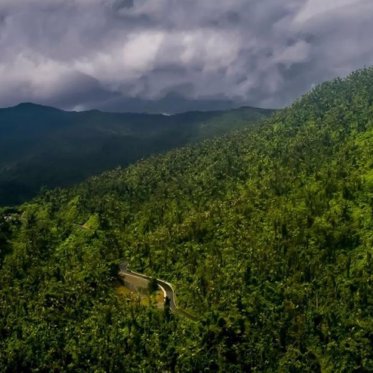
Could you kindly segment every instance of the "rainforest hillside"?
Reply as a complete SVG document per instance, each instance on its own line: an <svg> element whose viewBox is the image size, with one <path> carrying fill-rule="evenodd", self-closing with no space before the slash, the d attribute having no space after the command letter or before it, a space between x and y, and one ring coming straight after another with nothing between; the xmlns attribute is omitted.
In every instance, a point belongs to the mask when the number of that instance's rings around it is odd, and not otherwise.
<svg viewBox="0 0 373 373"><path fill-rule="evenodd" d="M44 187L66 186L83 180L88 177L117 166L124 166L152 154L164 152L173 148L206 138L221 135L232 130L247 126L271 114L274 111L247 107L234 110L210 112L192 112L174 115L124 114L107 113L98 111L80 112L67 112L49 107L31 104L21 104L15 107L0 110L0 205L13 205L29 199L40 191Z"/></svg>
<svg viewBox="0 0 373 373"><path fill-rule="evenodd" d="M285 110L268 119L264 124L148 159L124 169L118 168L71 188L47 192L16 210L3 210L0 305L0 367L7 371L240 372L368 372L373 370L372 342L373 336L373 67L353 73L344 80L338 79L318 86ZM197 317L196 321L129 300L116 292L118 264L126 261L131 269L169 281L175 286L179 305Z"/></svg>

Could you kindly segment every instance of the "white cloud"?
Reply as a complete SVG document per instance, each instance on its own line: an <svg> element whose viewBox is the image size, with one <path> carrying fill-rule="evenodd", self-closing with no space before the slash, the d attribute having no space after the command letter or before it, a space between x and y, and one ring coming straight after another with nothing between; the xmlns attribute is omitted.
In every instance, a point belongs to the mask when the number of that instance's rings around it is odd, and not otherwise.
<svg viewBox="0 0 373 373"><path fill-rule="evenodd" d="M310 54L311 47L308 43L303 40L299 40L294 44L282 48L278 51L278 55L274 56L273 62L280 63L285 64L288 69L291 65L299 63L306 61Z"/></svg>
<svg viewBox="0 0 373 373"><path fill-rule="evenodd" d="M141 74L147 71L153 67L156 61L157 54L165 37L164 32L152 31L147 31L135 35L131 35L123 50L123 65L124 69L137 72Z"/></svg>
<svg viewBox="0 0 373 373"><path fill-rule="evenodd" d="M313 18L313 17L322 16L330 12L335 12L342 8L350 6L356 6L364 2L364 0L327 0L329 1L323 0L307 0L300 12L296 15L295 20L296 23L301 24L306 22ZM333 13L329 15L333 17Z"/></svg>
<svg viewBox="0 0 373 373"><path fill-rule="evenodd" d="M7 87L16 86L23 86L23 94L27 93L32 98L47 98L59 84L61 78L70 73L70 69L58 61L54 61L32 53L22 54L22 53L17 55L12 64L0 64L0 74L2 82L0 92L4 96L6 93Z"/></svg>

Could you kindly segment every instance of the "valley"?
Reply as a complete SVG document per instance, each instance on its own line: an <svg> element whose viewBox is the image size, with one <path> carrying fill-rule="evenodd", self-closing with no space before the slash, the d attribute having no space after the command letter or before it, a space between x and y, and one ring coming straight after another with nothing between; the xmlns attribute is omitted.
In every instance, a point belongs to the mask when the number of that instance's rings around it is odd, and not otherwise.
<svg viewBox="0 0 373 373"><path fill-rule="evenodd" d="M12 205L24 202L42 191L40 190L72 185L108 169L120 166L124 167L141 159L181 146L194 143L252 125L272 114L274 110L268 110L253 108L242 108L234 110L210 112L191 112L173 115L120 113L106 113L95 110L84 112L68 112L49 107L26 103L10 108L0 110L0 206Z"/></svg>

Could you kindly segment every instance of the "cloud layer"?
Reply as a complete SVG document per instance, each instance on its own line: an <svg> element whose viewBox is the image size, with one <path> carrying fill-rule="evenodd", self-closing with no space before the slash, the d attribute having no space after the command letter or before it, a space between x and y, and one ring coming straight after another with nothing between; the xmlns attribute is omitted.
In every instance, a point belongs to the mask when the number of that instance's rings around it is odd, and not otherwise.
<svg viewBox="0 0 373 373"><path fill-rule="evenodd" d="M71 109L97 108L122 111L131 110L173 111L195 108L197 101L208 103L206 107L214 107L214 102L221 107L239 105L278 107L286 105L319 82L341 75L345 75L357 68L373 63L373 46L371 40L373 33L373 2L369 0L182 0L1 0L0 8L0 106L10 106L22 101L31 101Z"/></svg>

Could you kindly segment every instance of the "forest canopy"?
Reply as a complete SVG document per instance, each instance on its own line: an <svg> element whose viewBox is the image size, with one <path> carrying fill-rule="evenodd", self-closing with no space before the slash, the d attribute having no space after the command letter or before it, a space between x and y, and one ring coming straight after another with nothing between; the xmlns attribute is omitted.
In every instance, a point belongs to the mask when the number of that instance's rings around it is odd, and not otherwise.
<svg viewBox="0 0 373 373"><path fill-rule="evenodd" d="M118 168L70 188L48 191L13 211L3 211L0 226L1 261L0 278L0 366L5 371L138 371L305 372L367 372L373 370L372 344L373 340L373 68L367 68L317 87L289 107L256 126L141 161L127 168ZM156 307L128 301L115 293L116 267L124 260L131 269L171 282L175 286L179 305L198 316L197 321L159 311Z"/></svg>

